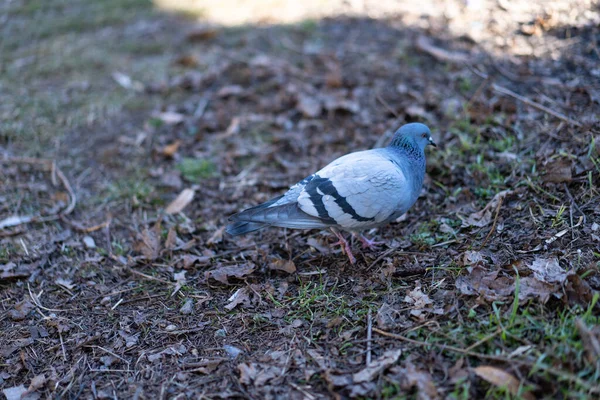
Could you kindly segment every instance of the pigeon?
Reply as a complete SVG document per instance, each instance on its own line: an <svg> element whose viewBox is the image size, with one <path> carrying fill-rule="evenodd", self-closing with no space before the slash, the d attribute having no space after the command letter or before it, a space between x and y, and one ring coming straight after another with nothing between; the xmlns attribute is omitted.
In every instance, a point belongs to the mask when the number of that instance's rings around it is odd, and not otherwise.
<svg viewBox="0 0 600 400"><path fill-rule="evenodd" d="M278 227L300 229L322 229L329 228L339 240L335 245L340 245L351 263L355 264L356 260L347 241L339 230L348 231L359 238L365 247L373 247L380 243L367 239L358 233L393 221L410 209L419 196L425 175L425 146L430 145L436 146L426 125L419 123L409 123L398 129L387 147L355 152L342 156L315 173L308 176L289 188L287 192L266 202L233 215L229 219L230 223L226 228L226 232L233 236L241 235L268 227Z"/></svg>

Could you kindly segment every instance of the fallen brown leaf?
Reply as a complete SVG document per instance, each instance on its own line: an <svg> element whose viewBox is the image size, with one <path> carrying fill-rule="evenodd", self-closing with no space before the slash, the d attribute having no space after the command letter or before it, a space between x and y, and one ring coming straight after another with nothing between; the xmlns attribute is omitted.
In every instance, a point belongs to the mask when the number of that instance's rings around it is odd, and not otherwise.
<svg viewBox="0 0 600 400"><path fill-rule="evenodd" d="M191 203L194 197L195 193L193 189L186 188L169 204L165 210L166 214L176 214L182 211L185 207Z"/></svg>
<svg viewBox="0 0 600 400"><path fill-rule="evenodd" d="M354 383L370 382L384 370L392 365L396 363L402 353L402 349L386 350L384 354L375 360L372 361L367 367L360 371L351 375Z"/></svg>
<svg viewBox="0 0 600 400"><path fill-rule="evenodd" d="M480 366L473 369L474 373L491 384L498 387L505 387L511 394L515 396L519 395L526 400L535 400L535 396L529 391L520 391L521 383L515 376L499 368L491 366Z"/></svg>
<svg viewBox="0 0 600 400"><path fill-rule="evenodd" d="M251 301L251 290L247 287L238 289L228 300L230 302L224 306L226 309L231 311L233 309L237 306L241 304L250 305Z"/></svg>
<svg viewBox="0 0 600 400"><path fill-rule="evenodd" d="M152 229L145 228L140 235L138 233L138 240L134 244L134 250L142 254L143 257L148 260L155 260L159 256L161 248L161 220L157 221Z"/></svg>
<svg viewBox="0 0 600 400"><path fill-rule="evenodd" d="M458 216L462 221L462 227L469 227L473 226L478 227L484 227L488 225L492 220L493 213L501 200L502 202L505 198L514 192L510 190L505 190L496 194L492 200L480 211L473 213L466 217Z"/></svg>
<svg viewBox="0 0 600 400"><path fill-rule="evenodd" d="M205 278L207 279L211 278L224 284L229 284L229 278L237 278L239 279L251 274L255 271L256 267L250 264L242 264L244 265L227 266L223 266L210 271L205 271Z"/></svg>
<svg viewBox="0 0 600 400"><path fill-rule="evenodd" d="M296 268L295 263L291 260L276 259L268 264L269 269L274 270L278 270L286 272L289 274L296 272Z"/></svg>
<svg viewBox="0 0 600 400"><path fill-rule="evenodd" d="M559 158L561 159L556 159L547 164L542 171L542 180L547 183L567 183L572 181L572 160L564 158Z"/></svg>
<svg viewBox="0 0 600 400"><path fill-rule="evenodd" d="M560 266L558 260L554 258L547 259L539 257L536 257L532 264L528 266L533 272L534 277L539 280L543 282L550 283L558 283L563 284L567 277L567 272Z"/></svg>
<svg viewBox="0 0 600 400"><path fill-rule="evenodd" d="M181 144L181 140L176 140L176 141L170 144L163 147L161 151L162 155L169 158L173 158L174 156L177 152Z"/></svg>

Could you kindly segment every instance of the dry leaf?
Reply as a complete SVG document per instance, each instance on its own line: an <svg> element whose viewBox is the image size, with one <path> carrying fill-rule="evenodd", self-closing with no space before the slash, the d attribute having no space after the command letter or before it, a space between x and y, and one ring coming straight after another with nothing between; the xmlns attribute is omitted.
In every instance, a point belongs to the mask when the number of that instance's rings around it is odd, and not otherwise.
<svg viewBox="0 0 600 400"><path fill-rule="evenodd" d="M181 144L181 140L176 140L176 141L168 145L164 146L162 150L161 151L162 155L169 158L173 158L174 156L177 152Z"/></svg>
<svg viewBox="0 0 600 400"><path fill-rule="evenodd" d="M36 376L32 379L27 391L29 392L33 392L41 388L46 384L47 380L46 376L43 374L41 374Z"/></svg>
<svg viewBox="0 0 600 400"><path fill-rule="evenodd" d="M539 280L543 282L550 283L558 283L562 284L566 280L567 276L567 272L560 266L558 261L556 258L546 259L540 257L536 257L532 264L528 266L533 272L534 277Z"/></svg>
<svg viewBox="0 0 600 400"><path fill-rule="evenodd" d="M152 229L145 228L141 234L138 234L138 240L134 244L134 250L141 253L145 259L150 260L155 260L159 256L161 248L161 242L160 238L161 230L161 220L157 221Z"/></svg>
<svg viewBox="0 0 600 400"><path fill-rule="evenodd" d="M177 234L174 227L170 227L168 232L167 237L164 244L165 249L169 250L173 250L176 247L177 239L178 241Z"/></svg>
<svg viewBox="0 0 600 400"><path fill-rule="evenodd" d="M418 400L431 400L439 398L436 387L433 382L433 379L430 373L426 371L417 369L412 362L408 361L406 363L406 368L403 368L403 377L402 388L409 391L412 387L416 387L418 391L417 396Z"/></svg>
<svg viewBox="0 0 600 400"><path fill-rule="evenodd" d="M244 264L242 265L226 266L220 267L210 271L205 271L205 278L207 279L211 278L224 284L229 284L229 278L236 278L240 279L254 272L256 268L254 265L248 264Z"/></svg>
<svg viewBox="0 0 600 400"><path fill-rule="evenodd" d="M238 370L240 374L239 382L243 384L249 385L253 382L258 373L257 366L255 363L242 363L238 365Z"/></svg>
<svg viewBox="0 0 600 400"><path fill-rule="evenodd" d="M482 265L486 264L485 258L481 252L477 251L473 251L469 250L464 253L462 257L462 265L465 266L471 266Z"/></svg>
<svg viewBox="0 0 600 400"><path fill-rule="evenodd" d="M397 362L402 352L401 349L397 349L393 350L389 350L385 351L383 355L370 363L367 367L360 371L352 375L354 383L369 382L371 381L384 370L392 365Z"/></svg>
<svg viewBox="0 0 600 400"><path fill-rule="evenodd" d="M413 308L422 309L433 303L433 302L428 295L422 292L421 286L420 282L417 282L417 286L412 291L408 292L403 301L413 305Z"/></svg>
<svg viewBox="0 0 600 400"><path fill-rule="evenodd" d="M186 206L190 204L194 197L195 193L193 189L186 188L169 204L165 210L166 214L176 214L182 211Z"/></svg>
<svg viewBox="0 0 600 400"><path fill-rule="evenodd" d="M485 227L491 222L493 213L497 207L500 201L503 201L507 196L512 194L514 192L510 190L505 190L496 194L492 200L480 211L471 214L466 218L459 215L459 217L462 221L462 226L465 227L475 226L476 227Z"/></svg>
<svg viewBox="0 0 600 400"><path fill-rule="evenodd" d="M184 269L189 269L193 267L195 263L198 263L202 265L206 265L210 263L211 257L209 256L199 256L188 254L184 254L178 261L180 267Z"/></svg>
<svg viewBox="0 0 600 400"><path fill-rule="evenodd" d="M55 281L56 284L63 287L68 290L70 290L74 289L75 285L73 285L72 281L67 279L59 278L58 277Z"/></svg>
<svg viewBox="0 0 600 400"><path fill-rule="evenodd" d="M278 270L286 272L289 274L296 272L296 268L295 263L291 260L276 259L270 263L269 262L268 268L274 270Z"/></svg>
<svg viewBox="0 0 600 400"><path fill-rule="evenodd" d="M504 387L514 396L518 395L527 400L534 400L535 396L531 392L527 391L524 392L519 390L521 385L518 379L511 374L499 368L491 366L480 366L473 369L474 373L491 384L498 387Z"/></svg>
<svg viewBox="0 0 600 400"><path fill-rule="evenodd" d="M525 277L520 279L519 300L524 300L528 298L535 298L539 299L542 303L546 303L551 295L559 297L561 296L560 286L555 284L551 284L544 282L540 281L533 277Z"/></svg>
<svg viewBox="0 0 600 400"><path fill-rule="evenodd" d="M570 159L563 158L559 159L556 159L546 165L542 177L542 181L549 183L561 183L565 182L567 183L572 181L572 162Z"/></svg>
<svg viewBox="0 0 600 400"><path fill-rule="evenodd" d="M223 233L224 233L226 227L224 226L215 231L212 236L208 239L207 244L210 245L221 242L223 237Z"/></svg>
<svg viewBox="0 0 600 400"><path fill-rule="evenodd" d="M15 305L13 309L8 312L12 320L16 321L20 321L26 318L29 313L34 307L31 302L27 300L23 300Z"/></svg>
<svg viewBox="0 0 600 400"><path fill-rule="evenodd" d="M249 306L251 302L251 292L248 287L244 287L239 289L228 299L229 303L223 307L230 311L240 304L243 304Z"/></svg>
<svg viewBox="0 0 600 400"><path fill-rule="evenodd" d="M499 276L499 271L488 271L481 267L468 268L471 273L467 276L459 276L456 280L456 286L462 294L469 295L480 295L485 299L489 301L494 301L503 299L514 293L514 278L506 276Z"/></svg>

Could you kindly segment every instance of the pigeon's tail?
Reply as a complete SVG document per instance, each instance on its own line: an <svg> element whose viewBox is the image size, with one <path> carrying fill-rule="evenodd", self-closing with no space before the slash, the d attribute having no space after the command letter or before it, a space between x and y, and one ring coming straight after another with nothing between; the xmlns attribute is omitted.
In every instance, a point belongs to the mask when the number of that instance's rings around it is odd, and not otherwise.
<svg viewBox="0 0 600 400"><path fill-rule="evenodd" d="M227 233L233 236L241 235L259 230L269 226L268 224L253 222L241 221L237 221L227 225L226 230Z"/></svg>
<svg viewBox="0 0 600 400"><path fill-rule="evenodd" d="M261 205L248 209L232 216L228 219L233 223L227 226L226 231L233 235L238 235L258 230L268 226L272 226L301 229L306 229L323 228L331 225L318 218L309 215L303 212L295 202L279 205L269 202L270 206Z"/></svg>

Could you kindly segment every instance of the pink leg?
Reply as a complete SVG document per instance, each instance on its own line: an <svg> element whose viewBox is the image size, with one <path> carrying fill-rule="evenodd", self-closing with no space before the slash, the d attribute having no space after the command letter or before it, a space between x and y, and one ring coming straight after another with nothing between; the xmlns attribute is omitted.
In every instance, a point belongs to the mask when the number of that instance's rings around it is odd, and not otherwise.
<svg viewBox="0 0 600 400"><path fill-rule="evenodd" d="M347 241L340 232L333 228L331 228L332 232L335 234L338 239L338 242L334 243L334 245L339 245L343 248L342 249L349 259L350 263L353 265L357 264L356 263L356 259L352 253L350 246Z"/></svg>
<svg viewBox="0 0 600 400"><path fill-rule="evenodd" d="M369 239L365 237L361 234L353 233L353 236L357 237L361 242L363 248L373 249L380 245L382 245L386 243Z"/></svg>

